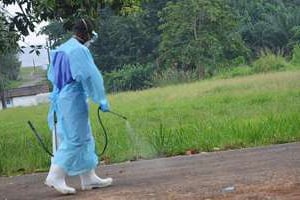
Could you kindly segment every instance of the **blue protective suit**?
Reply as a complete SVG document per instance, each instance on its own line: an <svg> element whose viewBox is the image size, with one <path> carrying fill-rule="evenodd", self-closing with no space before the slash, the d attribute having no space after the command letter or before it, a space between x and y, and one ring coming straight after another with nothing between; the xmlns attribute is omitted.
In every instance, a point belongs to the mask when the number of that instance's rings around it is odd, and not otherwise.
<svg viewBox="0 0 300 200"><path fill-rule="evenodd" d="M54 126L54 111L56 112L57 118L57 133L60 139L60 143L51 164L55 164L62 168L71 176L81 174L97 167L98 159L95 150L95 144L89 120L87 97L90 97L93 101L99 105L103 105L108 106L104 88L102 75L97 68L94 62L90 52L87 47L78 42L75 38L71 38L55 50L51 52L51 61L48 73L48 79L53 83L53 90L50 96L51 105L49 110L48 123L51 130Z"/></svg>

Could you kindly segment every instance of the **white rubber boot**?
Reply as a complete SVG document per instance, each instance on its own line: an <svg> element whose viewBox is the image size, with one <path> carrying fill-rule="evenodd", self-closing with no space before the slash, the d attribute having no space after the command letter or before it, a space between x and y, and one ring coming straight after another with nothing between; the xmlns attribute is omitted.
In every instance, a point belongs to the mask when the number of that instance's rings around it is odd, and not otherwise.
<svg viewBox="0 0 300 200"><path fill-rule="evenodd" d="M63 194L75 194L76 192L76 190L74 188L67 186L65 180L66 174L63 169L56 165L54 165L52 164L49 171L48 175L46 179L45 184L56 189L59 192Z"/></svg>
<svg viewBox="0 0 300 200"><path fill-rule="evenodd" d="M82 190L90 190L96 188L100 188L110 186L112 183L113 179L111 178L102 179L96 175L94 168L93 170L92 170L81 175L80 176L81 182L81 186Z"/></svg>

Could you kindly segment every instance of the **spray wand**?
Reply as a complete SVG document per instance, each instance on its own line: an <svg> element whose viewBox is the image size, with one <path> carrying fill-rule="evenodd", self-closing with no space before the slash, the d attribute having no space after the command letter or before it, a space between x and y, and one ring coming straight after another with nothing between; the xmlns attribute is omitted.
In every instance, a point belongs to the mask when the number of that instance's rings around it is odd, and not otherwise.
<svg viewBox="0 0 300 200"><path fill-rule="evenodd" d="M127 121L127 117L124 116L118 113L111 111L108 112L123 119Z"/></svg>

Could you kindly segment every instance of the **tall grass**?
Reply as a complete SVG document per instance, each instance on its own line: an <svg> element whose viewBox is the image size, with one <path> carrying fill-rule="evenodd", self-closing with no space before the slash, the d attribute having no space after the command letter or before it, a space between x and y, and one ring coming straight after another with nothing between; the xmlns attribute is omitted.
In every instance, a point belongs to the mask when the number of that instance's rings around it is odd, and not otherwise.
<svg viewBox="0 0 300 200"><path fill-rule="evenodd" d="M112 110L127 116L129 124L115 116L107 113L101 115L108 132L108 148L103 158L107 162L113 163L140 158L151 158L161 156L169 156L183 154L188 150L192 150L196 152L233 149L289 142L300 141L300 70L269 73L229 79L207 80L192 83L155 88L143 91L121 93L109 95ZM8 109L0 112L0 175L38 171L47 169L51 160L41 149L26 123L28 119L32 120L37 128L42 134L50 149L50 134L47 127L46 121L48 105L41 105L33 107ZM96 105L91 103L90 113L92 127L97 143L98 152L103 148L103 141L102 132L97 122Z"/></svg>
<svg viewBox="0 0 300 200"><path fill-rule="evenodd" d="M255 61L252 63L253 71L257 73L261 72L265 72L282 70L288 68L290 64L286 61L285 57L279 53L276 55L273 53L266 51L267 52L262 52L260 58L259 58Z"/></svg>
<svg viewBox="0 0 300 200"><path fill-rule="evenodd" d="M243 63L239 65L233 65L232 67L228 68L221 68L217 70L216 76L213 77L216 78L231 78L241 76L246 76L255 74L260 73L265 73L269 72L282 71L295 69L297 70L300 65L299 63L300 57L300 46L296 45L293 52L291 61L289 62L280 52L276 54L275 54L270 51L266 50L267 51L262 51L260 57L252 63L250 64L252 65L247 65Z"/></svg>
<svg viewBox="0 0 300 200"><path fill-rule="evenodd" d="M292 64L298 67L300 66L300 45L298 44L294 46L292 57L291 62Z"/></svg>

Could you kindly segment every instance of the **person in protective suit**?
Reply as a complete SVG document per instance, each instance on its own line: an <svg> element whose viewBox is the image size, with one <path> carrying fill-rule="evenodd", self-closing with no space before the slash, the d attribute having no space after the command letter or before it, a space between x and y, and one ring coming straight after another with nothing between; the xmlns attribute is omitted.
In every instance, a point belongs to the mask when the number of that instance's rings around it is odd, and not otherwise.
<svg viewBox="0 0 300 200"><path fill-rule="evenodd" d="M103 112L109 112L109 104L105 92L102 76L95 64L89 49L84 45L92 39L93 30L92 23L88 20L80 19L74 26L74 36L57 48L51 52L51 60L48 72L48 79L53 83L53 90L50 96L50 100L51 104L49 109L48 122L50 129L54 129L54 115L56 115L57 123L56 127L58 136L60 142L52 160L50 168L45 184L64 194L72 194L77 193L75 189L66 185L65 176L80 176L82 190L86 190L108 186L112 184L112 178L103 179L98 177L95 172L98 162L98 158L95 152L95 143L90 125L87 98L91 99L98 104Z"/></svg>

